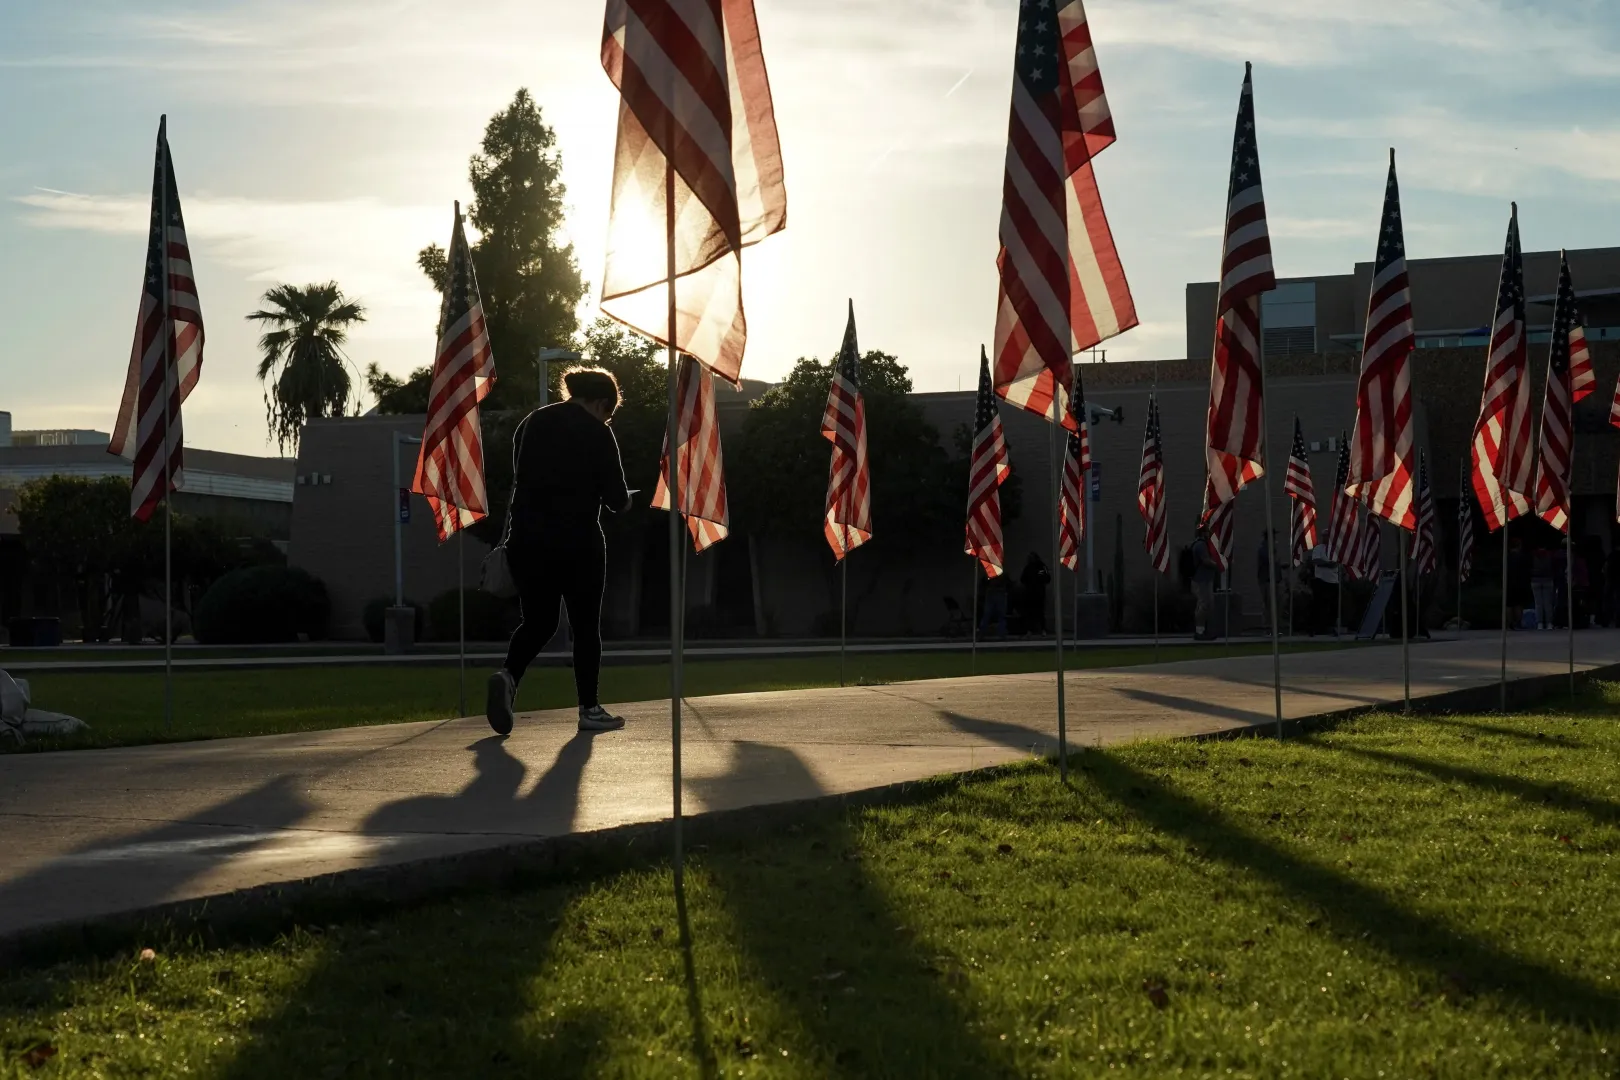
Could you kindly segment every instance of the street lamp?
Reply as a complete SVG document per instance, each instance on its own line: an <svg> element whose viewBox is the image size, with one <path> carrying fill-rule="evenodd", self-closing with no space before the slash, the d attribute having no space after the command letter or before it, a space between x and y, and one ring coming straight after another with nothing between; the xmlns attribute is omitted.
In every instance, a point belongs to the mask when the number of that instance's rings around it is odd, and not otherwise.
<svg viewBox="0 0 1620 1080"><path fill-rule="evenodd" d="M538 394L537 400L540 407L547 405L549 392L548 367L550 361L580 362L582 358L579 352L568 349L553 347L544 347L539 350L537 357Z"/></svg>

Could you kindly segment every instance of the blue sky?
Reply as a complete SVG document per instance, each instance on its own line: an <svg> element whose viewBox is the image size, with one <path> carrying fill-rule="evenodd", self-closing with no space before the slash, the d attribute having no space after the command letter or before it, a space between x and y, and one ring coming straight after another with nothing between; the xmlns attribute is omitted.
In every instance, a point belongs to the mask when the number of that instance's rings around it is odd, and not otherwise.
<svg viewBox="0 0 1620 1080"><path fill-rule="evenodd" d="M166 111L209 335L203 379L187 408L188 442L253 454L267 449L254 332L243 318L269 284L335 279L372 310L350 356L401 373L431 360L437 300L412 264L417 248L447 238L453 199L467 199L466 164L487 118L526 84L558 131L569 186L570 230L588 280L599 278L616 100L598 61L601 9L595 0L324 0L13 1L1 6L0 290L8 332L0 362L0 402L19 427L110 427L133 332L156 117ZM1184 282L1211 278L1217 262L1233 116L1244 59L1254 61L1260 150L1279 274L1342 272L1373 254L1387 146L1398 150L1409 256L1419 258L1500 250L1509 199L1518 199L1526 248L1620 246L1620 7L1611 0L1091 0L1088 9L1120 141L1098 159L1099 181L1144 325L1109 344L1110 362L1182 356ZM846 298L854 298L863 346L897 352L923 390L972 386L978 351L993 329L996 237L1016 0L756 0L786 158L790 225L745 260L751 339L744 375L772 379L801 354L827 354L838 343Z"/></svg>

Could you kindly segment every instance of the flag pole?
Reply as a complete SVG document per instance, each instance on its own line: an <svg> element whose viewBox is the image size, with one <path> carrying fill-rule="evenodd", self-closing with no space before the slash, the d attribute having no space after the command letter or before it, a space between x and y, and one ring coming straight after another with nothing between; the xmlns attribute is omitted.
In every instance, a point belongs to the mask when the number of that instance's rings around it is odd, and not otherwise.
<svg viewBox="0 0 1620 1080"><path fill-rule="evenodd" d="M163 352L164 438L164 570L165 590L164 657L164 719L166 731L172 730L173 719L172 646L173 640L172 609L172 463L173 459L172 432L173 329L170 308L171 279L168 229L169 225L168 189L170 182L170 158L166 136L166 114L160 118L163 181L161 186L159 238L160 242Z"/></svg>
<svg viewBox="0 0 1620 1080"><path fill-rule="evenodd" d="M1507 665L1508 643L1508 532L1510 521L1504 521L1501 530L1501 655L1499 689L1500 712L1507 712Z"/></svg>
<svg viewBox="0 0 1620 1080"><path fill-rule="evenodd" d="M1410 684L1408 573L1408 542L1407 529L1398 525L1401 591L1402 666L1403 670L1403 712L1410 713L1411 709Z"/></svg>
<svg viewBox="0 0 1620 1080"><path fill-rule="evenodd" d="M1566 549L1566 618L1568 629L1569 692L1573 695L1575 691L1574 624L1573 613L1573 523L1572 519L1573 501L1566 491L1566 498L1570 498L1571 514L1567 516L1565 525Z"/></svg>
<svg viewBox="0 0 1620 1080"><path fill-rule="evenodd" d="M458 529L458 550L457 554L458 568L458 605L459 639L458 665L459 669L459 716L467 716L466 685L466 631L465 606L465 526ZM461 509L455 508L459 520Z"/></svg>
<svg viewBox="0 0 1620 1080"><path fill-rule="evenodd" d="M1268 599L1273 656L1274 705L1278 740L1283 739L1283 724L1280 670L1280 641L1277 600L1276 545L1272 499L1272 471L1269 467L1270 432L1262 425L1264 441L1262 446L1266 536ZM1257 348L1261 379L1261 390L1263 395L1266 381L1265 353L1262 339ZM1262 419L1266 415L1262 403Z"/></svg>
<svg viewBox="0 0 1620 1080"><path fill-rule="evenodd" d="M1067 783L1067 750L1065 692L1061 622L1062 600L1057 571L1060 567L1060 531L1061 471L1063 464L1061 456L1061 434L1064 430L1059 411L1057 378L1053 375L1051 447L1051 492L1053 572L1053 604L1058 731L1058 744L1060 779Z"/></svg>
<svg viewBox="0 0 1620 1080"><path fill-rule="evenodd" d="M973 563L970 606L969 611L971 649L970 654L970 674L976 674L977 630L978 620L977 597L978 593L977 584L979 573L979 563L975 556Z"/></svg>
<svg viewBox="0 0 1620 1080"><path fill-rule="evenodd" d="M683 613L681 523L678 459L678 404L677 309L675 261L675 174L669 154L674 150L672 145L665 153L665 211L668 371L668 444L670 448L667 484L670 509L669 529L671 692L673 872L678 896L683 886L684 862L682 839L682 805L681 708L683 684Z"/></svg>
<svg viewBox="0 0 1620 1080"><path fill-rule="evenodd" d="M841 582L840 633L840 686L844 687L846 683L846 649L847 627L847 559L850 553L846 550L839 561Z"/></svg>

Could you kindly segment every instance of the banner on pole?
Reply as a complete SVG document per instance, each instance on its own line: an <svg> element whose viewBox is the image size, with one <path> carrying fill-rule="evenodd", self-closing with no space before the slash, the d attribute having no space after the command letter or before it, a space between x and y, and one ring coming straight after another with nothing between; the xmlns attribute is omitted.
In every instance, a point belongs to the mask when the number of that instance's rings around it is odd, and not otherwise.
<svg viewBox="0 0 1620 1080"><path fill-rule="evenodd" d="M398 519L401 524L409 524L411 519L410 489L402 487L398 489Z"/></svg>

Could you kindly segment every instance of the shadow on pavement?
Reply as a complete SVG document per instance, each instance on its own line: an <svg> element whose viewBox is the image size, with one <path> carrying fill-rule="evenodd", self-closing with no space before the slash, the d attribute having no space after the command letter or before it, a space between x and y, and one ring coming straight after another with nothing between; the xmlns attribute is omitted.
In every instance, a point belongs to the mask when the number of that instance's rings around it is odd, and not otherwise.
<svg viewBox="0 0 1620 1080"><path fill-rule="evenodd" d="M1391 956L1442 979L1460 975L1489 994L1520 1003L1532 1011L1596 1030L1613 1031L1620 1027L1620 995L1536 961L1520 958L1477 936L1398 903L1379 890L1335 870L1304 860L1229 821L1218 811L1172 789L1151 774L1131 767L1105 751L1089 755L1082 771L1106 797L1159 831L1187 840L1208 857L1262 877L1322 911L1334 931L1362 933L1368 942Z"/></svg>
<svg viewBox="0 0 1620 1080"><path fill-rule="evenodd" d="M818 1076L983 1077L1010 1075L1010 1066L991 1046L970 1032L965 1012L952 996L932 957L919 952L893 905L863 863L858 840L846 815L814 815L806 825L737 840L724 858L702 858L702 868L731 918L745 967L796 1020L813 1045L795 1050ZM793 791L817 786L814 778L793 750L752 743L738 743L733 771L769 770ZM775 1035L785 1047L799 1040L789 1030Z"/></svg>
<svg viewBox="0 0 1620 1080"><path fill-rule="evenodd" d="M1115 693L1130 699L1159 707L1253 725L1275 723L1275 715L1269 711L1263 713L1250 710L1238 709L1189 698L1130 687L1116 687Z"/></svg>
<svg viewBox="0 0 1620 1080"><path fill-rule="evenodd" d="M109 842L98 842L59 856L16 879L0 884L0 930L155 906L173 899L182 886L205 875L225 861L246 855L276 839L276 831L294 827L313 809L299 792L296 777L284 775L184 819Z"/></svg>

